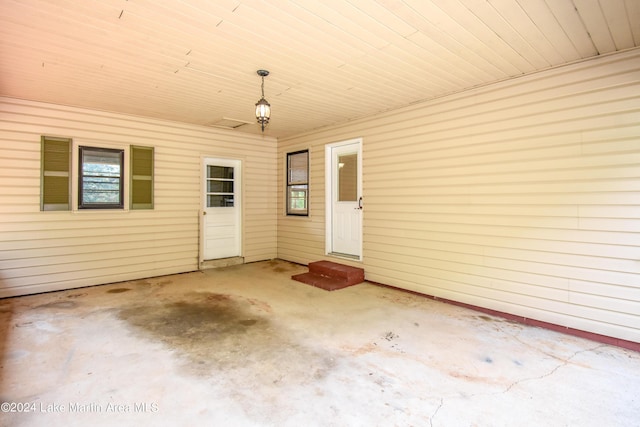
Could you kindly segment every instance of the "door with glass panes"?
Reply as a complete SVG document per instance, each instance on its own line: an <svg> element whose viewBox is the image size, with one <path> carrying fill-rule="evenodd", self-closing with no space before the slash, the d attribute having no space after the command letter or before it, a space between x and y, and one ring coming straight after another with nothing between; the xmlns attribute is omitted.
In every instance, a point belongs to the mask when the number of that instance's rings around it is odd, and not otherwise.
<svg viewBox="0 0 640 427"><path fill-rule="evenodd" d="M203 260L208 260L241 256L241 160L204 158L203 196L204 205L202 212L203 216L202 239Z"/></svg>
<svg viewBox="0 0 640 427"><path fill-rule="evenodd" d="M327 167L326 173L327 175L326 188L331 189L328 193L329 198L327 204L327 253L334 255L358 260L362 260L362 218L363 214L362 193L362 184L361 139L326 145Z"/></svg>

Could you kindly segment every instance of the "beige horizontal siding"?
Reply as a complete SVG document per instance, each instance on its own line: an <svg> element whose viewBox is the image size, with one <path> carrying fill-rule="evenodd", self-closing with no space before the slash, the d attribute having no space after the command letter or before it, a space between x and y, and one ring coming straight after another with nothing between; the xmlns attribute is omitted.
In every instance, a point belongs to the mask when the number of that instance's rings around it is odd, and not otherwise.
<svg viewBox="0 0 640 427"><path fill-rule="evenodd" d="M0 98L0 250L0 297L99 284L196 270L198 266L199 216L201 205L201 164L203 156L239 158L243 160L243 222L243 253L246 262L275 258L276 254L276 201L267 196L276 192L276 177L273 166L276 161L276 143L273 139L182 124L7 98ZM155 147L155 205L153 210L117 211L40 212L40 135L67 137L88 144L114 143Z"/></svg>
<svg viewBox="0 0 640 427"><path fill-rule="evenodd" d="M324 149L325 144L363 137L363 262L339 261L364 267L369 280L504 312L633 341L640 342L640 51L636 50L566 66L426 102L422 104L279 141L278 257L304 263L325 258ZM301 219L284 216L284 157L287 152L309 148L311 154L310 217Z"/></svg>

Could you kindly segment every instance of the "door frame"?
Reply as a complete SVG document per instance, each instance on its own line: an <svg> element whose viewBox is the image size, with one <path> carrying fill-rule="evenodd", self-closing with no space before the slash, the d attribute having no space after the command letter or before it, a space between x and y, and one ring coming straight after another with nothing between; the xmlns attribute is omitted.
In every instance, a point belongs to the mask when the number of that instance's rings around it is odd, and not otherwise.
<svg viewBox="0 0 640 427"><path fill-rule="evenodd" d="M333 149L348 145L358 144L358 148L357 153L358 157L357 174L358 198L362 199L362 137L342 141L328 144L325 145L325 255L357 261L363 261L363 222L361 217L359 224L360 228L358 231L359 237L358 253L352 256L348 256L333 252L333 205L334 195L337 190L337 181L335 177L333 166Z"/></svg>
<svg viewBox="0 0 640 427"><path fill-rule="evenodd" d="M205 231L204 218L207 185L206 178L206 168L207 162L216 161L233 163L237 163L239 172L234 178L235 183L234 188L234 204L238 209L236 213L236 218L238 222L237 234L239 253L238 257L243 257L244 251L244 235L243 231L244 217L243 204L244 172L244 160L241 158L201 155L200 168L200 207L198 211L199 239L199 252L198 256L200 265L207 261L213 261L204 258Z"/></svg>

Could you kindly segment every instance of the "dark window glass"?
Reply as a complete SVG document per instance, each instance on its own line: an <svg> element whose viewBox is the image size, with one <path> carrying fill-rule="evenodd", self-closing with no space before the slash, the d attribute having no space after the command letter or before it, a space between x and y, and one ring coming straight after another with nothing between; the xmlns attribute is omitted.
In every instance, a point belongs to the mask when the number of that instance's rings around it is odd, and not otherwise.
<svg viewBox="0 0 640 427"><path fill-rule="evenodd" d="M308 216L309 169L309 154L308 150L296 152L287 154L287 215L293 215Z"/></svg>
<svg viewBox="0 0 640 427"><path fill-rule="evenodd" d="M211 165L207 165L206 199L207 207L234 207L234 167Z"/></svg>
<svg viewBox="0 0 640 427"><path fill-rule="evenodd" d="M78 209L123 209L124 155L124 150L85 147L79 147L79 194Z"/></svg>

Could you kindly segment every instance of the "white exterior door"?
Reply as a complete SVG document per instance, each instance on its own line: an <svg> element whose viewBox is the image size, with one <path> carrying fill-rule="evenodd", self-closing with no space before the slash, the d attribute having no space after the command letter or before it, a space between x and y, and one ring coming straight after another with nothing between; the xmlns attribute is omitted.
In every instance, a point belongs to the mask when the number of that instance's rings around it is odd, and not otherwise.
<svg viewBox="0 0 640 427"><path fill-rule="evenodd" d="M202 260L208 260L241 256L241 160L205 158L204 163L203 191L202 228Z"/></svg>
<svg viewBox="0 0 640 427"><path fill-rule="evenodd" d="M328 192L327 209L327 253L360 260L362 255L362 188L361 140L350 140L342 143L332 144L326 147L327 175L327 189L332 189Z"/></svg>

